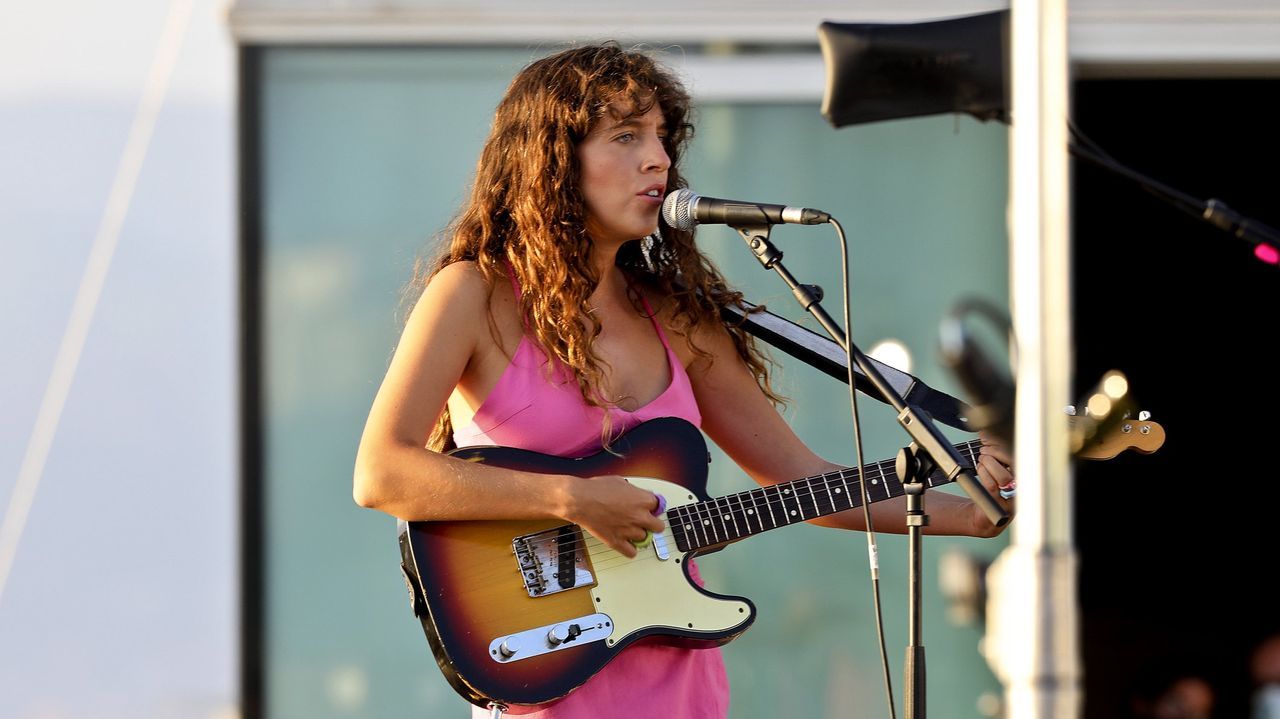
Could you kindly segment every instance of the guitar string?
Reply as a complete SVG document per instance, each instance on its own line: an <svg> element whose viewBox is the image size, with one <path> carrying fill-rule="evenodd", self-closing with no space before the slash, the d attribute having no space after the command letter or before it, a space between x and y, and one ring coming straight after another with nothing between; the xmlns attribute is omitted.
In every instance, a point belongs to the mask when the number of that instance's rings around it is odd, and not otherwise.
<svg viewBox="0 0 1280 719"><path fill-rule="evenodd" d="M861 506L862 496L858 483L862 474L851 468L846 468L838 471L799 480L808 484L799 488L812 491L792 491L789 498L780 496L765 503L771 508L793 504L798 508L789 510L791 515L796 516L802 499L812 498L815 512L810 518L829 515L837 511L845 511ZM702 519L704 527L714 526L713 521L718 518L726 536L723 540L699 543L698 548L739 540L758 532L795 523L805 519L785 520L783 524L772 518L770 527L763 526L763 512L757 521L761 529L751 530L748 511L758 506L753 498L751 507L746 504L746 498L756 496L761 490L749 490L719 498L727 503L739 500L737 508L730 507L723 512L715 500L682 506L677 509L712 505L720 517L704 516L701 511L687 519ZM598 556L602 561L592 563L599 573L630 565L633 561L656 559L656 554L637 555L636 559L629 559L606 547ZM901 494L901 485L890 487L887 480L897 480L896 472L885 469L891 460L874 463L881 476L872 478L872 483L881 486L874 493L884 492L885 496L871 499L875 503ZM836 510L837 499L831 495L832 490L842 488L857 502L844 509ZM981 442L976 440L956 448L971 455L971 460L976 461L976 451ZM732 515L735 511L742 514L747 527L745 534L737 530L737 519ZM593 538L584 542L590 548L604 543ZM819 494L825 491L829 495L825 503L818 503ZM687 521L686 537L692 532L688 527L697 525ZM813 480L823 480L823 486L816 486ZM703 536L708 537L710 533L704 529ZM728 537L732 530L738 536ZM780 485L775 485L764 490L774 489Z"/></svg>
<svg viewBox="0 0 1280 719"><path fill-rule="evenodd" d="M584 547L592 556L591 567L594 571L597 583L604 573L614 570L633 566L636 561L659 561L656 551L647 547L640 550L635 558L627 558L587 532L586 539L573 541L555 549L556 553L572 551L575 555ZM813 477L808 480L825 480L829 490L833 483L838 483L843 487L849 487L849 496L854 496L860 503L861 497L860 490L854 490L859 480L851 467L839 471ZM772 508L783 507L785 516L788 503L798 502L803 499L817 497L821 489L813 487L811 482L810 487L813 491L807 492L793 491L790 498L779 496L775 499L765 500L764 505ZM727 503L737 500L737 510L745 514L748 496L754 496L758 490L749 490L737 494L719 498ZM668 516L667 529L659 533L670 546L675 540L674 529ZM733 508L726 513L719 506L714 510L720 513L721 526L728 532L729 525L725 523L725 517L732 517ZM834 501L828 504L826 509L816 503L815 517L819 514L830 514L835 507ZM510 570L499 568L497 573L489 572L489 577L473 575L472 579L485 579L508 574ZM691 507L704 507L708 505L716 505L716 500L678 507L672 509L685 509ZM545 549L547 544L556 542L555 537L537 541L540 549ZM713 517L701 517L701 512L696 516L691 516L687 519L703 519L704 523L710 523ZM774 523L771 528L785 526L792 522ZM713 542L699 543L700 547L710 546L717 543ZM711 537L711 532L703 529L703 537ZM761 504L752 500L751 509ZM549 533L558 531L558 527L545 531ZM884 491L893 492L892 488L886 486ZM740 534L735 540L743 538ZM686 530L686 536L692 533ZM725 541L733 541L726 537ZM877 467L883 472L883 467ZM888 499L891 494L883 498Z"/></svg>
<svg viewBox="0 0 1280 719"><path fill-rule="evenodd" d="M778 523L772 511L779 507L786 508L786 502L794 502L802 508L801 500L808 498L812 499L821 491L827 491L828 496L832 489L831 481L840 481L848 490L857 486L861 473L853 467L804 478L791 482L745 491L698 503L682 505L674 509L698 510L698 516L704 513L702 508L716 506L718 511L717 502L723 502L731 506L727 518L736 523L736 519L731 516L735 510L732 503L737 502L736 509L744 515L748 531L735 537L727 537L723 540L711 541L707 530L703 530L703 540L698 540L698 530L694 528L685 536L696 549L701 549L718 544L722 541L735 541L765 530L790 525L795 522ZM657 559L657 553L647 553L643 551L634 559L628 559L607 546L588 532L584 541L575 540L572 545L565 546L564 551L572 550L575 554L582 549L594 551L599 562L592 562L596 572L607 571L615 564L627 564L639 559L650 558ZM953 446L962 453L968 454L970 460L976 467L983 440L975 439ZM754 531L750 530L750 511L745 509L758 509L763 504L756 502L756 498L764 498L763 507L769 510L771 527L763 527L763 511L755 522L760 528ZM892 462L890 458L883 461L870 464L864 468L865 473L878 472L880 477L897 479L896 471L887 471ZM774 490L774 494L778 494L778 487L784 486L810 491L792 491L790 499L780 496L768 499L768 490ZM494 578L501 576L508 576L511 571L508 564L504 563L504 567L494 566L488 573ZM834 499L828 497L828 508L824 509L819 505L817 514L824 516L836 512ZM667 529L660 533L667 542L675 542L675 531L668 522ZM545 544L555 539L532 541L535 550L545 549ZM859 504L851 504L849 508L840 510L853 509L861 505L861 495L860 490L854 494ZM703 527L712 527L712 533L718 537L718 530L708 523L704 523ZM728 525L724 525L724 512L721 516L722 525L728 534ZM823 480L823 487L818 487L813 484L818 480ZM880 499L873 499L874 503L890 498L892 494ZM582 535L581 527L577 527L576 537ZM751 508L745 508L749 499L751 503ZM710 516L702 517L709 522ZM553 527L548 533L557 529ZM475 576L471 578L484 578ZM570 527L574 525L563 525Z"/></svg>
<svg viewBox="0 0 1280 719"><path fill-rule="evenodd" d="M836 501L831 495L836 484L844 486L846 491L859 502L838 512L859 507L861 500L860 490L855 491L862 473L851 467L842 469L777 485L750 490L698 503L683 505L675 509L699 508L695 513L685 512L687 519L700 519L703 524L703 537L710 541L696 541L697 523L686 522L686 536L693 535L694 543L700 548L737 540L768 528L774 528L837 512ZM642 550L635 558L629 559L606 545L588 532L583 540L574 540L556 548L556 553L567 551L577 554L581 550L595 551L598 562L592 562L596 572L607 571L614 564L628 564L642 558L658 559L657 554ZM766 496L772 489L774 497L765 499L763 504L771 514L771 527L763 527L763 511L755 521L764 528L750 531L750 518L761 503L755 502L756 496ZM888 468L893 462L891 458L868 465L866 469L878 472L878 477L872 477L872 484L897 478L897 472ZM970 462L976 462L981 440L970 440L955 446L958 451L969 454ZM797 507L789 512L797 518L778 523L772 509L780 508L787 509L787 503L794 503ZM531 542L532 551L545 550L549 544L559 544L557 536ZM732 515L736 512L742 514L748 529L744 534L737 529L737 519ZM658 533L669 543L675 536L675 529L668 521L668 529ZM798 518L804 515L803 502L807 498L815 509L812 517ZM889 498L901 487L886 487L881 490L890 493L873 502ZM818 495L824 491L829 496L824 504L818 503ZM719 528L723 528L725 537L719 540ZM558 531L557 527L543 532L549 534ZM722 502L728 506L724 511L718 505ZM709 513L700 508L714 507ZM577 528L576 536L581 535L581 528ZM736 536L730 537L731 527ZM781 495L791 488L787 496ZM719 519L719 527L713 522Z"/></svg>
<svg viewBox="0 0 1280 719"><path fill-rule="evenodd" d="M785 508L788 501L796 503L797 509L802 509L801 499L811 499L817 508L815 515L826 515L860 506L862 499L860 488L852 494L858 502L843 510L835 510L835 499L830 496L834 488L833 482L838 482L848 491L853 491L864 474L878 473L883 480L897 480L896 467L889 471L895 460L883 460L865 466L862 471L851 467L768 487L758 488L674 508L672 510L687 510L685 519L704 518L703 527L712 527L709 534L707 529L701 529L703 540L699 540L696 525L686 529L686 538L695 550L744 538L758 532L795 523L791 521L779 524L772 510L781 507ZM576 554L584 548L596 552L592 566L597 574L644 560L657 560L656 551L641 550L636 557L629 559L588 533L585 540L574 539L574 543L556 551L572 551ZM953 446L967 456L976 468L981 446L981 439L976 439ZM747 532L731 538L727 536L731 525L725 523L726 518L737 526L736 518L731 515L736 511L741 513L747 526ZM762 506L770 511L770 527L763 527L764 513L758 511L757 522L759 529L751 530L749 517L754 515L751 510L757 510ZM491 562L490 578L509 576L511 569L509 564ZM710 515L705 511L707 507L720 514L720 526L725 529L726 538L721 540ZM669 543L675 543L673 526L668 522L668 528L659 534ZM824 491L828 493L828 503L825 509L817 503L816 495ZM886 486L883 490L891 493L872 502L890 498L901 487L891 488ZM533 543L533 549L544 549L547 542L555 542L553 538ZM720 510L719 502L724 502L729 508L727 513ZM781 496L781 489L793 488L787 497ZM580 527L574 536L584 536ZM774 497L767 496L770 489L775 493ZM877 477L872 476L872 481L875 485ZM815 483L822 479L821 487Z"/></svg>
<svg viewBox="0 0 1280 719"><path fill-rule="evenodd" d="M702 517L704 527L710 527L711 534L705 529L698 530L695 524L686 530L693 538L694 550L741 539L766 529L789 525L794 521L779 524L773 510L780 507L785 508L787 500L795 502L798 510L804 509L801 500L810 498L817 508L813 518L860 507L861 497L858 491L859 503L842 510L836 510L834 499L829 496L827 509L817 506L815 496L824 490L830 495L833 489L832 482L839 481L847 487L851 478L855 487L862 473L851 467L768 487L749 490L676 508L680 509L715 507L708 513L699 508L695 516L686 517L690 519ZM557 550L577 553L583 549L596 550L599 557L609 555L625 562L634 561L607 547L600 549L605 544L588 533L586 540L574 540L573 544ZM969 455L970 462L976 466L980 454L981 440L975 439L953 446L958 450ZM896 472L889 472L887 468L895 460L883 460L866 466L867 473L874 469L884 479L897 479ZM763 527L763 512L757 519L758 530L750 530L750 518L761 505L757 497L763 498L763 506L770 511L770 528ZM728 537L731 525L725 523L726 518L737 526L736 518L732 516L735 511L742 513L748 530L745 535L734 529L738 536ZM713 512L720 512L720 527L726 530L724 539L719 539L719 531L711 521ZM547 543L556 542L557 537L533 542L530 547L535 551L545 550ZM780 496L778 487L799 488L787 496ZM728 513L720 511L720 500L728 506ZM674 538L674 528L669 536L665 531L661 535L668 540ZM509 573L509 567L495 570L503 575ZM773 490L776 496L768 498L767 490ZM816 480L824 480L821 488L815 485ZM543 532L549 534L559 528L552 528ZM703 539L698 540L698 531L702 531ZM746 507L746 501L751 501L752 507ZM811 517L804 517L795 521L802 521ZM887 496L875 501L891 498Z"/></svg>
<svg viewBox="0 0 1280 719"><path fill-rule="evenodd" d="M853 468L844 469L797 480L798 484L787 483L749 490L676 508L682 509L711 507L710 511L699 510L689 519L702 519L702 527L710 527L701 531L705 538L717 537L714 541L696 542L702 546L709 546L726 540L719 540L719 527L730 528L724 521L737 521L731 514L736 511L743 514L749 526L749 516L754 516L753 510L761 504L754 500L756 496L768 497L762 505L770 511L770 522L773 528L858 507L860 503L841 510L835 510L835 500L829 496L825 508L817 505L817 495L824 492L831 494L835 483L856 487L861 474ZM589 550L599 548L604 543L587 533L589 539L561 545L556 551L577 551L585 547ZM880 476L871 479L874 486L882 479L886 481L897 479L896 471L887 469L894 460L885 460L868 466L874 466ZM798 519L778 523L772 511L778 508L785 509L788 502L795 502L798 508L789 512ZM557 536L550 537L530 543L533 550L545 550L549 544L559 544ZM978 439L956 447L960 450L970 454L971 461L976 461L976 450L979 444ZM804 506L800 500L810 499L809 504L816 506L816 510L812 516L804 517ZM717 502L729 504L728 512L722 511ZM717 513L720 520L718 527L713 522ZM549 536L559 528L544 530ZM733 539L741 539L744 535L739 532ZM745 506L748 501L752 502L752 507ZM879 501L892 497L887 495ZM768 498L770 491L775 495ZM861 495L859 491L856 496L860 499ZM697 531L696 526L689 528ZM737 502L736 508L732 503Z"/></svg>
<svg viewBox="0 0 1280 719"><path fill-rule="evenodd" d="M827 473L804 478L791 482L753 489L704 501L678 507L672 509L687 509L697 507L714 507L711 512L699 512L697 518L703 519L703 526L716 526L708 523L714 518L711 513L720 513L722 521L726 515L716 506L718 501L731 502L738 501L737 511L754 509L745 505L748 500L755 506L754 496L767 497L762 505L770 510L785 507L787 502L793 501L798 503L803 499L810 499L822 492L830 494L834 483L855 487L862 473L853 468L845 468ZM874 468L880 477L873 477L872 485L876 485L880 481L897 480L896 469L892 470L888 468L895 460L886 460L866 466ZM976 450L980 444L977 439L957 446L960 451L969 453L971 461L976 462ZM533 549L545 549L548 544L557 543L558 537L549 537L544 540L537 540L533 545ZM830 514L834 508L834 500L830 500L828 504L829 509L818 508L814 516ZM595 548L604 543L593 537L585 542L587 548ZM775 517L771 517L771 523L776 527L785 525L777 523ZM855 504L843 510L834 511L846 511L861 505ZM552 528L544 532L550 534L559 528ZM797 508L803 515L803 504ZM794 521L803 521L811 516ZM568 546L564 546L564 551L568 551ZM768 497L771 491L775 496ZM795 490L787 493L788 488ZM752 515L751 511L743 514ZM720 541L705 543L714 544ZM860 499L860 491L856 496ZM821 486L817 485L821 479ZM881 499L891 498L887 496ZM575 546L575 550L581 547Z"/></svg>
<svg viewBox="0 0 1280 719"><path fill-rule="evenodd" d="M585 534L585 539L575 539L552 548L547 545L557 544L559 527L542 531L549 537L529 543L530 549L537 555L549 554L553 556L571 551L575 556L584 548L593 555L592 567L598 575L602 572L640 560L657 559L656 552L647 548L640 550L636 558L629 559L589 533ZM468 574L471 579L476 581L495 580L502 576L510 576L513 559L509 556L499 560L491 560L490 566ZM794 500L779 498L765 502L765 506L786 507L786 502L795 501L816 495L816 491L811 493L793 492ZM659 533L670 547L676 544L674 529L668 516L667 528ZM851 468L838 472L833 472L826 476L828 483L839 480L845 484L856 486L856 479L849 482L847 477L836 477L832 475L853 473ZM731 495L720 500L738 500L739 511L747 507L745 498ZM681 509L713 503L697 503L672 509ZM739 495L748 495L757 490L749 490ZM516 563L516 568L523 575L524 570ZM705 532L704 536L709 537L711 532ZM773 527L785 526L784 522ZM708 542L703 546L708 546L714 542ZM583 531L578 528L578 535ZM760 504L753 502L753 506ZM562 525L571 527L576 525Z"/></svg>
<svg viewBox="0 0 1280 719"><path fill-rule="evenodd" d="M737 503L736 510L746 517L749 499L753 510L761 506L755 496L760 496L771 517L771 528L786 526L804 519L778 523L772 509L780 507L786 509L788 503L794 503L798 509L803 508L801 500L810 499L815 507L814 518L836 512L835 498L831 496L833 487L837 484L844 488L846 496L851 496L858 502L843 510L859 507L861 503L861 490L857 488L861 476L870 476L872 483L882 487L876 493L888 493L874 502L890 499L902 486L890 487L887 480L897 480L896 467L891 468L893 461L886 459L865 466L863 472L850 467L781 484L749 490L698 503L682 505L673 509L696 510L696 512L681 512L689 519L703 519L705 527L713 527L710 531L702 529L704 541L699 541L696 531L686 530L686 537L691 534L697 549L727 541L735 541L751 535L750 526L744 535L719 539L719 533L705 509L714 506L727 536L731 529L725 519L735 522L733 504ZM628 559L589 533L583 533L579 526L574 536L586 536L585 540L577 539L555 550L557 554L567 550L576 555L583 548L596 555L591 565L597 578L603 573L630 565L638 560L658 560L657 551L644 548L633 558ZM508 562L493 563L484 571L471 574L472 580L498 580L512 571ZM973 440L956 446L957 450L969 454L970 462L977 462L980 440ZM668 520L667 529L659 533L669 546L676 544L675 531ZM558 536L531 542L531 548L535 551L547 549L547 545L558 541ZM826 507L818 503L818 494L824 491L828 494ZM722 512L718 502L728 503L728 512ZM763 527L763 511L755 522ZM558 532L559 526L538 533ZM782 490L791 489L787 496L782 496ZM517 566L517 572L523 574L525 570ZM712 534L718 538L710 542ZM767 498L770 492L777 496ZM816 484L822 480L822 487Z"/></svg>

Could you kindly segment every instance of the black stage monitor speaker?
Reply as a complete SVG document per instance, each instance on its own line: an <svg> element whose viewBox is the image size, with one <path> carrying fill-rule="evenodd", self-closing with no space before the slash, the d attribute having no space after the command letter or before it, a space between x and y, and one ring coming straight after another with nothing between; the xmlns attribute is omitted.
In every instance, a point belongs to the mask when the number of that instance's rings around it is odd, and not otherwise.
<svg viewBox="0 0 1280 719"><path fill-rule="evenodd" d="M819 26L819 40L826 70L826 83L821 113L834 127L942 113L967 113L981 120L1009 121L1007 76L1009 37L1009 10L1004 10L940 20L914 23L847 23L825 22Z"/></svg>

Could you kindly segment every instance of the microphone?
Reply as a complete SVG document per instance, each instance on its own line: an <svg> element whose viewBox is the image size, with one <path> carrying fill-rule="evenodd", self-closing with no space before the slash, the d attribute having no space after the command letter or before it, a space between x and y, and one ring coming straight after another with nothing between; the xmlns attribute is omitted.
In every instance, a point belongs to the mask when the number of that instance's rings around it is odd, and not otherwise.
<svg viewBox="0 0 1280 719"><path fill-rule="evenodd" d="M663 202L662 215L669 226L681 230L692 230L697 224L726 224L734 227L779 224L822 224L830 221L830 214L815 209L769 204L734 201L700 196L690 189L679 189L669 194Z"/></svg>

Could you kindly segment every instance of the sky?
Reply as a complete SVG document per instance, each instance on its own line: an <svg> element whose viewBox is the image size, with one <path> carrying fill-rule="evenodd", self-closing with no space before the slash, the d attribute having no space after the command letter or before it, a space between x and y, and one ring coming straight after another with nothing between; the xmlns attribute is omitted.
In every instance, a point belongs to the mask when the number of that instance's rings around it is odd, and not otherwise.
<svg viewBox="0 0 1280 719"><path fill-rule="evenodd" d="M0 9L0 403L0 514L13 562L0 561L0 719L80 717L233 717L236 697L236 436L233 49L223 0L97 2L70 0L58 3L5 3ZM148 132L132 131L158 57L172 69L167 85L150 80L159 109ZM39 471L25 474L29 505L20 501L18 476L33 455L45 459ZM77 359L71 373L54 372L58 357ZM124 211L116 233L108 207ZM50 437L47 454L33 438ZM46 432L37 432L37 417L48 419ZM133 175L128 160L141 160Z"/></svg>

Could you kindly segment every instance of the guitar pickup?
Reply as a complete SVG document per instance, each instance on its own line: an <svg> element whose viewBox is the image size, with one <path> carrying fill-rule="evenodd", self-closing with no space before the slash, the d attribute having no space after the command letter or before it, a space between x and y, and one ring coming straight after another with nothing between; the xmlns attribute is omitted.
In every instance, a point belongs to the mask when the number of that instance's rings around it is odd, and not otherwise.
<svg viewBox="0 0 1280 719"><path fill-rule="evenodd" d="M594 585L596 580L588 568L582 530L574 525L567 525L517 537L512 541L512 547L524 588L530 597L547 596L561 592Z"/></svg>
<svg viewBox="0 0 1280 719"><path fill-rule="evenodd" d="M669 559L670 555L665 536L661 533L652 534L652 542L655 554L658 559L664 561Z"/></svg>

